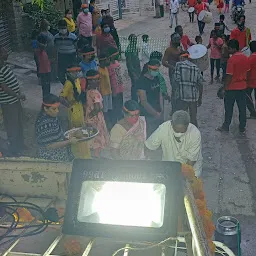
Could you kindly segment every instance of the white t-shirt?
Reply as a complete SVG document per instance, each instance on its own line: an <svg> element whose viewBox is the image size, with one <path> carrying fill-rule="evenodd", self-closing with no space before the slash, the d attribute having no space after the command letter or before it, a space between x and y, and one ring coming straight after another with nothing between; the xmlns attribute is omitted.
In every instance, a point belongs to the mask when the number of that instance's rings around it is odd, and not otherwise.
<svg viewBox="0 0 256 256"><path fill-rule="evenodd" d="M183 163L187 163L187 161L194 161L196 162L193 167L195 171L196 176L199 177L202 171L202 164L201 141L201 136L200 132L197 127L192 124L189 124L188 128L185 134L180 138L180 142L177 141L174 136L174 131L171 124L171 121L168 121L159 126L159 127L147 140L145 143L146 147L151 150L155 150L159 147L162 147L163 154L162 161L177 161Z"/></svg>
<svg viewBox="0 0 256 256"><path fill-rule="evenodd" d="M174 0L170 0L170 7L171 13L177 13L179 8L179 1L177 0L172 1Z"/></svg>
<svg viewBox="0 0 256 256"><path fill-rule="evenodd" d="M164 5L164 0L160 0L160 5Z"/></svg>

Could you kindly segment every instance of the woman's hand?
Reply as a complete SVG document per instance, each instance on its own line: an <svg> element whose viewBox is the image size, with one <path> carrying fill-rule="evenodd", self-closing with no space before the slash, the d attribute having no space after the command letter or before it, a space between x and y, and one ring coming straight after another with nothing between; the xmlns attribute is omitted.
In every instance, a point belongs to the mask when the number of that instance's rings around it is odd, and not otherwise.
<svg viewBox="0 0 256 256"><path fill-rule="evenodd" d="M69 142L69 144L73 145L78 143L79 141L76 137L72 137L68 140Z"/></svg>

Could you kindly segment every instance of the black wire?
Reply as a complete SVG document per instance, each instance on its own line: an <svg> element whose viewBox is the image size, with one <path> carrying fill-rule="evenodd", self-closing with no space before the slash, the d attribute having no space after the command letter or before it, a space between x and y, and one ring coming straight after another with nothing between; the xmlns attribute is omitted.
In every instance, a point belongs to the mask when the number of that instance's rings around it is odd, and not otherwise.
<svg viewBox="0 0 256 256"><path fill-rule="evenodd" d="M1 193L0 196L12 199L15 203L16 202L18 201L12 196L7 194Z"/></svg>

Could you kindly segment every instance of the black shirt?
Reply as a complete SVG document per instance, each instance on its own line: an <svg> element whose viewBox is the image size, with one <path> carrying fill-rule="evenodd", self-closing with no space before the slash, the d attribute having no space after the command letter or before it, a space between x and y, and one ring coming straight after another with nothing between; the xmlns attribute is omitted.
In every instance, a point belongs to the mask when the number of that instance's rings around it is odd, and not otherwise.
<svg viewBox="0 0 256 256"><path fill-rule="evenodd" d="M161 112L160 95L160 86L158 78L151 79L143 75L138 79L137 83L137 87L136 85L137 90L144 90L146 93L147 98L147 102L158 112ZM142 106L141 105L142 110L142 114L147 115L149 115Z"/></svg>

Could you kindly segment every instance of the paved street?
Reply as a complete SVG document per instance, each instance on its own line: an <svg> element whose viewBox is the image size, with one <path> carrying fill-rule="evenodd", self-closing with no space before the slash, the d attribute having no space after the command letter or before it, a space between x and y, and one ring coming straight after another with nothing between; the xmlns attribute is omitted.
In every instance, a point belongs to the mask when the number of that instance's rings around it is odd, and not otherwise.
<svg viewBox="0 0 256 256"><path fill-rule="evenodd" d="M241 223L242 239L242 251L244 256L253 256L256 250L256 206L255 202L256 194L256 155L255 151L256 145L256 120L248 120L246 136L242 137L238 134L238 123L237 112L232 124L230 134L221 134L214 129L222 123L224 116L223 101L218 99L216 95L219 84L210 85L209 73L205 72L204 76L206 81L204 91L203 100L203 104L200 108L198 114L199 128L202 133L203 141L203 154L204 160L203 177L206 194L209 207L214 213L215 218L225 215L230 215L238 218ZM119 30L119 35L126 37L132 33L138 35L147 34L153 39L158 40L160 46L164 48L167 46L172 31L169 27L169 14L165 13L166 18L156 19L149 17L138 17L135 15L117 22L117 26ZM27 71L32 67L25 70L17 67L15 71L21 82L23 90L27 95L28 100L24 105L26 112L30 114L27 118L29 124L26 128L26 136L31 136L33 129L33 121L36 113L39 111L41 102L41 88L38 86L35 74ZM198 32L197 23L191 24L189 21L188 14L181 10L179 14L179 24L183 26L185 32L193 41ZM256 3L250 4L246 4L246 23L251 29L254 37L256 34L256 18L255 13L256 7ZM207 46L210 32L213 27L213 23L206 26L205 33L203 36L203 43ZM231 30L234 27L229 16L230 15L226 15L226 23ZM53 93L59 93L61 89L60 84L53 84ZM130 82L127 77L127 73L124 71L128 98ZM20 62L24 61L26 55L18 56L12 55L11 59L20 58ZM33 66L33 62L28 54L26 64ZM218 21L217 11L213 10L214 16L214 21ZM29 138L29 145L34 144L33 139ZM4 133L0 133L0 136L4 136ZM211 7L215 10L215 5Z"/></svg>

